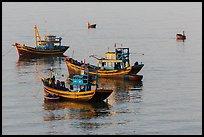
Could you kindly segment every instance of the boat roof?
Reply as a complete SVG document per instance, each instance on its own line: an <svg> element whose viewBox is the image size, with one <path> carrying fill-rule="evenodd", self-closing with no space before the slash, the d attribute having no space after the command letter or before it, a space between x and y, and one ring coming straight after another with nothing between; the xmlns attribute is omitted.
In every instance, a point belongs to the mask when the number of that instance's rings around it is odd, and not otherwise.
<svg viewBox="0 0 204 137"><path fill-rule="evenodd" d="M115 52L107 52L104 54L115 54Z"/></svg>
<svg viewBox="0 0 204 137"><path fill-rule="evenodd" d="M46 37L57 37L54 35L46 35Z"/></svg>
<svg viewBox="0 0 204 137"><path fill-rule="evenodd" d="M77 75L73 76L72 81L70 84L71 85L90 85L92 84L88 84L88 75L86 74L82 74L84 75Z"/></svg>
<svg viewBox="0 0 204 137"><path fill-rule="evenodd" d="M118 49L130 49L127 47L122 47L120 48L115 48Z"/></svg>
<svg viewBox="0 0 204 137"><path fill-rule="evenodd" d="M122 62L122 60L110 59L98 59L98 61L105 62Z"/></svg>

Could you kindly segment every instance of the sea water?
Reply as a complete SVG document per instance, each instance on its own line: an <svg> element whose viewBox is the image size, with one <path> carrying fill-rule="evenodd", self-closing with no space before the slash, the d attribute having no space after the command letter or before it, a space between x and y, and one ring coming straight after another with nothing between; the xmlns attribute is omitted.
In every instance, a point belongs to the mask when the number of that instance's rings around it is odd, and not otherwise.
<svg viewBox="0 0 204 137"><path fill-rule="evenodd" d="M95 135L105 134L116 135L130 134L149 135L158 135L167 134L171 135L180 134L202 134L202 20L202 2L169 2L144 2L146 3L138 2L84 2L46 2L3 2L2 5L2 134L6 135L11 134L17 134L50 135L55 134L64 135L68 134L77 135L81 134L86 135L90 134ZM69 76L66 65L63 58L58 57L27 60L18 60L17 48L10 46L15 43L25 44L33 47L35 46L34 25L37 25L41 38L45 35L54 35L63 37L61 44L71 46L65 53L66 56L72 57L80 61L84 59L87 63L96 64L97 60L88 56L93 54L99 57L104 57L106 51L114 51L114 45L117 44L117 47L126 47L130 48L130 62L132 66L136 61L144 63L144 66L138 74L143 75L142 82L105 79L99 80L99 86L102 87L113 89L113 92L108 99L101 103L84 103L64 102L52 103L44 102L43 97L44 92L41 77L49 77L49 73L48 69L51 67L55 70L58 78L63 74L67 77ZM182 33L184 30L187 37L185 41L176 41L176 33ZM95 29L87 29L87 22L98 24Z"/></svg>

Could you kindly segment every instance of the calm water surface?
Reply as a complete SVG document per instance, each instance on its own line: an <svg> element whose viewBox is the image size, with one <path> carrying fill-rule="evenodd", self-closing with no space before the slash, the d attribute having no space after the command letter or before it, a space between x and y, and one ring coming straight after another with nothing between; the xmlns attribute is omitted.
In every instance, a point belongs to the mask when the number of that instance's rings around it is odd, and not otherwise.
<svg viewBox="0 0 204 137"><path fill-rule="evenodd" d="M2 5L2 96L2 134L38 134L42 135L61 134L81 134L85 135L90 134L160 134L202 134L202 49L202 3L145 3L67 3L8 3L4 2ZM16 42L28 45L34 46L34 25L38 26L41 37L45 34L52 34L63 37L62 44L71 46L64 54L80 60L86 59L86 62L96 64L96 60L88 57L93 53L103 58L105 51L114 49L114 43L122 44L123 47L129 47L131 53L130 60L131 66L136 61L145 63L145 67L138 73L144 76L142 82L103 79L99 80L101 87L112 88L114 91L108 99L108 100L101 103L78 103L68 102L48 103L43 101L43 87L40 78L49 75L48 69L51 67L57 69L57 74L63 74L68 75L65 63L61 57L54 58L27 60L18 60L18 55L16 49L10 45ZM184 30L188 38L184 41L176 41L175 37L176 33L180 33ZM98 24L96 29L87 29L87 21ZM129 90L134 87L140 87L142 90ZM145 53L143 55L136 53Z"/></svg>

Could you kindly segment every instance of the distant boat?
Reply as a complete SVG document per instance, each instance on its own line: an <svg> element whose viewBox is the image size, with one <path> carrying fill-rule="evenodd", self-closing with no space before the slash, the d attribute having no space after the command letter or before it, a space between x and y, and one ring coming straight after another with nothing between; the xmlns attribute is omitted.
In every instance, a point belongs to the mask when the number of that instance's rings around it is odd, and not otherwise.
<svg viewBox="0 0 204 137"><path fill-rule="evenodd" d="M178 34L180 33L176 34L176 39L178 40L182 40L186 39L186 37L184 32L183 30L183 34Z"/></svg>
<svg viewBox="0 0 204 137"><path fill-rule="evenodd" d="M90 24L88 21L88 29L91 28L96 28L96 24Z"/></svg>
<svg viewBox="0 0 204 137"><path fill-rule="evenodd" d="M36 46L34 47L27 46L24 44L15 43L14 45L17 49L19 56L19 58L34 58L48 56L62 56L65 51L69 48L69 46L65 46L61 45L61 41L62 39L61 37L57 37L53 35L45 35L43 40L42 41L38 31L36 24L34 28L35 34Z"/></svg>

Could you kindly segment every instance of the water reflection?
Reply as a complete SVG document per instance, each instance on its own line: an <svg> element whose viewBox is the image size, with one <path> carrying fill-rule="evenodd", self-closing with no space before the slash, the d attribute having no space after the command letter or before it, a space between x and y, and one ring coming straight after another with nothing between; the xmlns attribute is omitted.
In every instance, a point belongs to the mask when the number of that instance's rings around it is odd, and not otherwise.
<svg viewBox="0 0 204 137"><path fill-rule="evenodd" d="M110 104L117 103L122 103L128 101L141 102L142 100L142 93L143 81L129 81L117 79L113 79L99 78L98 83L99 83L99 87L105 88L109 88L113 89L114 92L112 94L108 99L108 101Z"/></svg>
<svg viewBox="0 0 204 137"><path fill-rule="evenodd" d="M114 90L114 92L122 91L126 91L132 88L141 88L143 86L143 82L141 81L132 81L117 79L100 78L99 78L98 80L99 86L99 87L104 88L110 88Z"/></svg>
<svg viewBox="0 0 204 137"><path fill-rule="evenodd" d="M64 101L52 102L48 101L50 102L44 102L43 107L46 112L49 112L43 117L44 121L63 120L77 120L86 119L90 119L98 117L102 117L107 116L111 114L109 111L110 107L111 107L110 104L107 103L103 101L101 102L82 102ZM57 111L60 110L62 111Z"/></svg>
<svg viewBox="0 0 204 137"><path fill-rule="evenodd" d="M185 40L186 39L176 39L177 42L183 42L184 44Z"/></svg>
<svg viewBox="0 0 204 137"><path fill-rule="evenodd" d="M16 69L18 76L25 76L30 77L28 76L34 77L32 76L37 77L38 81L37 79L38 82L40 78L46 74L44 73L49 73L48 69L51 67L56 69L58 73L61 73L62 69L63 61L63 57L45 57L47 58L31 59L25 59L19 58L19 59L16 64ZM32 73L32 75L27 75L30 73Z"/></svg>
<svg viewBox="0 0 204 137"><path fill-rule="evenodd" d="M53 66L57 66L55 65L60 66L58 65L62 64L63 57L44 57L46 58L41 58L37 59L39 58L33 59L19 58L16 64L17 67L24 66L28 66L36 64L39 65L44 65L48 66L46 65Z"/></svg>
<svg viewBox="0 0 204 137"><path fill-rule="evenodd" d="M176 39L177 45L180 46L180 45L185 46L185 39Z"/></svg>

